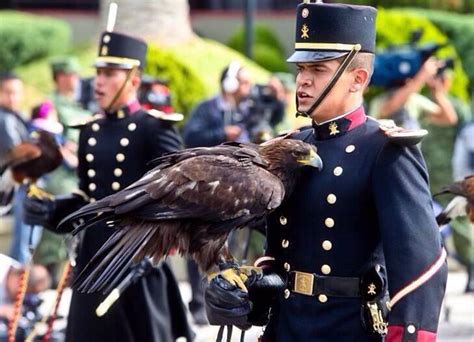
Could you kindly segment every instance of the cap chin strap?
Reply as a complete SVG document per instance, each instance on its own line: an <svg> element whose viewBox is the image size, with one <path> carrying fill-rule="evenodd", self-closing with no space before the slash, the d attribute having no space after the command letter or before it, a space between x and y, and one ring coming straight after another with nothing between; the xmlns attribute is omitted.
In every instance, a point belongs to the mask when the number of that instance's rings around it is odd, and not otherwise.
<svg viewBox="0 0 474 342"><path fill-rule="evenodd" d="M137 66L133 66L132 68L128 70L126 77L120 88L117 92L112 100L105 110L105 112L109 112L111 111L113 106L117 100L123 92L127 82L129 81L132 75L137 68Z"/></svg>
<svg viewBox="0 0 474 342"><path fill-rule="evenodd" d="M325 98L332 89L341 76L347 69L351 63L357 55L361 49L361 44L355 44L351 50L346 56L332 77L316 100L315 100L310 108L306 111L297 111L296 116L297 117L301 116L306 117L310 117L312 112L316 109ZM299 108L298 98L297 94L295 94L296 100L296 107Z"/></svg>

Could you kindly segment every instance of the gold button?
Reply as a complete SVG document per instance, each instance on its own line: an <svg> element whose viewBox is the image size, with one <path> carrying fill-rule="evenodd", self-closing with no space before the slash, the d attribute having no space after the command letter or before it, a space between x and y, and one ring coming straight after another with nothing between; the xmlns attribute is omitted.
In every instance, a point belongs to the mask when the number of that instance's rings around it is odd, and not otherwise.
<svg viewBox="0 0 474 342"><path fill-rule="evenodd" d="M128 130L131 131L135 131L137 127L138 126L134 123L130 123L128 126Z"/></svg>
<svg viewBox="0 0 474 342"><path fill-rule="evenodd" d="M90 199L90 203L92 203L96 202L96 199L92 197Z"/></svg>
<svg viewBox="0 0 474 342"><path fill-rule="evenodd" d="M326 251L328 251L332 249L332 245L331 241L328 240L324 240L322 244L322 248Z"/></svg>
<svg viewBox="0 0 474 342"><path fill-rule="evenodd" d="M353 145L348 145L345 150L347 154L348 153L352 153L355 149L355 146Z"/></svg>
<svg viewBox="0 0 474 342"><path fill-rule="evenodd" d="M329 265L325 264L321 267L321 272L326 275L330 274L331 273L331 269Z"/></svg>
<svg viewBox="0 0 474 342"><path fill-rule="evenodd" d="M91 169L90 168L87 172L88 177L92 178L95 177L96 173L95 170Z"/></svg>
<svg viewBox="0 0 474 342"><path fill-rule="evenodd" d="M88 145L91 146L95 146L97 142L95 138L92 137L88 139Z"/></svg>
<svg viewBox="0 0 474 342"><path fill-rule="evenodd" d="M120 145L123 147L125 147L129 145L129 139L125 138L122 138L120 141Z"/></svg>
<svg viewBox="0 0 474 342"><path fill-rule="evenodd" d="M88 186L89 190L91 191L95 191L96 189L96 184L94 183L90 183Z"/></svg>
<svg viewBox="0 0 474 342"><path fill-rule="evenodd" d="M285 271L288 272L290 271L290 267L291 268L289 263L285 262L283 266L284 266Z"/></svg>
<svg viewBox="0 0 474 342"><path fill-rule="evenodd" d="M335 176L339 176L342 175L343 171L343 168L339 166L335 168L333 172Z"/></svg>
<svg viewBox="0 0 474 342"><path fill-rule="evenodd" d="M99 131L100 127L100 125L96 123L92 124L92 130L95 132Z"/></svg>
<svg viewBox="0 0 474 342"><path fill-rule="evenodd" d="M120 189L120 183L118 182L113 182L112 185L112 189L116 191Z"/></svg>
<svg viewBox="0 0 474 342"><path fill-rule="evenodd" d="M280 219L279 220L281 225L286 225L287 223L287 218L284 216L280 216Z"/></svg>
<svg viewBox="0 0 474 342"><path fill-rule="evenodd" d="M120 177L123 173L122 169L118 168L115 168L113 172L116 177Z"/></svg>
<svg viewBox="0 0 474 342"><path fill-rule="evenodd" d="M288 299L290 295L290 291L289 289L285 289L284 292L284 298L287 299Z"/></svg>
<svg viewBox="0 0 474 342"><path fill-rule="evenodd" d="M414 334L416 330L415 326L411 324L407 326L407 332L410 334Z"/></svg>
<svg viewBox="0 0 474 342"><path fill-rule="evenodd" d="M334 227L335 223L333 219L331 218L326 218L324 222L326 226L326 227L330 228Z"/></svg>
<svg viewBox="0 0 474 342"><path fill-rule="evenodd" d="M334 204L336 202L337 198L334 194L329 194L327 197L327 202L330 204Z"/></svg>
<svg viewBox="0 0 474 342"><path fill-rule="evenodd" d="M92 162L94 159L94 155L89 153L89 154L86 155L86 159L88 162Z"/></svg>
<svg viewBox="0 0 474 342"><path fill-rule="evenodd" d="M282 241L282 247L284 248L288 248L289 244L289 241L285 239L283 240Z"/></svg>
<svg viewBox="0 0 474 342"><path fill-rule="evenodd" d="M319 302L324 303L326 303L328 299L326 295L322 294L321 293L318 297Z"/></svg>
<svg viewBox="0 0 474 342"><path fill-rule="evenodd" d="M125 159L125 155L121 153L118 153L116 156L116 160L119 162L123 162Z"/></svg>

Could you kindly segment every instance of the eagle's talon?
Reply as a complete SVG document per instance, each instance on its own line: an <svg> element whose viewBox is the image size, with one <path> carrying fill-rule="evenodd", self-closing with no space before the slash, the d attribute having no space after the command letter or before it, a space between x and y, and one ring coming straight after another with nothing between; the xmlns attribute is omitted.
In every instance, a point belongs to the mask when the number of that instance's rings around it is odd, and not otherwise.
<svg viewBox="0 0 474 342"><path fill-rule="evenodd" d="M248 292L248 291L244 283L245 282L246 278L245 274L241 273L237 268L237 270L233 268L229 268L220 272L208 274L208 280L210 281L217 276L222 276L226 281L235 286L239 288L244 292ZM244 276L245 280L244 279L242 276Z"/></svg>
<svg viewBox="0 0 474 342"><path fill-rule="evenodd" d="M247 278L251 276L253 274L258 274L262 273L262 269L261 267L251 266L244 266L246 265L239 267L239 270L241 274L245 274L247 277Z"/></svg>
<svg viewBox="0 0 474 342"><path fill-rule="evenodd" d="M53 198L51 194L41 189L35 184L31 184L28 189L28 191L27 196L30 198L47 199L48 199L52 200Z"/></svg>

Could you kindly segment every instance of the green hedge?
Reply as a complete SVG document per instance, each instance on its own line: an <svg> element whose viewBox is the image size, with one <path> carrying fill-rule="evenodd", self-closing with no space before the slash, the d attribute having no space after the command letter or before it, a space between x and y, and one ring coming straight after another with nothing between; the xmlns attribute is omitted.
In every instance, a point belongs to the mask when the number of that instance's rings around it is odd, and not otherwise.
<svg viewBox="0 0 474 342"><path fill-rule="evenodd" d="M363 5L379 6L387 8L396 7L413 7L429 9L445 10L456 11L466 13L472 13L474 10L474 0L457 0L453 1L443 0L347 0L343 2L349 3Z"/></svg>
<svg viewBox="0 0 474 342"><path fill-rule="evenodd" d="M63 53L69 48L70 38L70 28L66 23L60 20L38 16L30 15L9 11L0 11L0 70L11 70L18 66L50 55Z"/></svg>
<svg viewBox="0 0 474 342"><path fill-rule="evenodd" d="M261 24L254 25L253 44L253 60L262 67L273 72L288 72L288 66L285 61L285 52L284 48L272 30L266 26ZM244 53L245 48L244 43L244 31L243 27L240 27L231 35L228 41L227 46L239 52Z"/></svg>
<svg viewBox="0 0 474 342"><path fill-rule="evenodd" d="M173 107L175 111L188 114L194 105L206 95L205 87L199 76L185 63L183 63L170 51L160 48L156 45L148 45L147 59L144 72L147 74L160 77L168 80L170 89L172 96Z"/></svg>

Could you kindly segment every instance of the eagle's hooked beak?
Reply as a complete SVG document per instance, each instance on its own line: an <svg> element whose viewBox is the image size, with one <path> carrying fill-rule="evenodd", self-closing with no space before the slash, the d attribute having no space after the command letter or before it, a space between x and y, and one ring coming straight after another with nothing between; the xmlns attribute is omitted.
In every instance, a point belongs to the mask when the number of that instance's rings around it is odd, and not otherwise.
<svg viewBox="0 0 474 342"><path fill-rule="evenodd" d="M319 170L323 169L323 164L322 160L318 154L316 153L316 149L312 148L309 155L306 156L306 158L297 160L299 163L317 168Z"/></svg>

